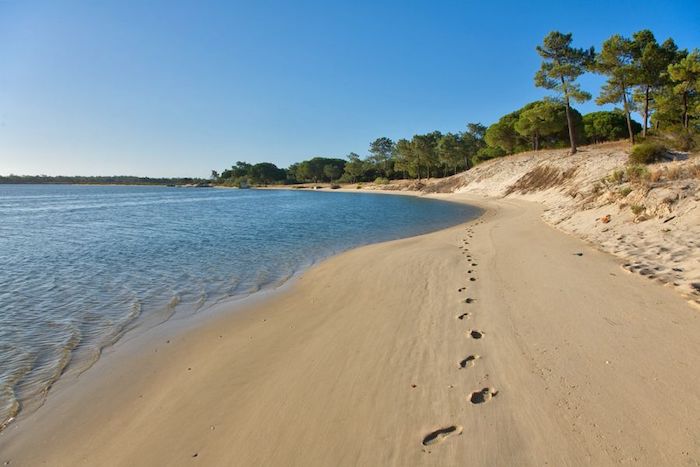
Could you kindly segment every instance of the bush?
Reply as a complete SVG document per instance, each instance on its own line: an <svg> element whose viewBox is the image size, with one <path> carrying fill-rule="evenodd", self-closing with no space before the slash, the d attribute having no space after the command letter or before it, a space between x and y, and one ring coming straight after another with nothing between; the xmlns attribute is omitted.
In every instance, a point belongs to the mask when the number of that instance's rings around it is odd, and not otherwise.
<svg viewBox="0 0 700 467"><path fill-rule="evenodd" d="M629 187L624 187L620 189L620 192L621 196L625 197L631 193L632 189Z"/></svg>
<svg viewBox="0 0 700 467"><path fill-rule="evenodd" d="M659 143L652 143L647 142L638 144L633 147L628 160L633 164L649 164L657 162L661 160L667 151L666 147Z"/></svg>
<svg viewBox="0 0 700 467"><path fill-rule="evenodd" d="M338 184L333 183L333 184L330 185L330 189L338 189L342 187Z"/></svg>
<svg viewBox="0 0 700 467"><path fill-rule="evenodd" d="M626 167L626 176L629 181L641 181L649 178L650 174L648 169L644 165L638 164L631 164Z"/></svg>
<svg viewBox="0 0 700 467"><path fill-rule="evenodd" d="M362 185L360 184L359 183L356 187L356 189L362 189Z"/></svg>
<svg viewBox="0 0 700 467"><path fill-rule="evenodd" d="M620 184L624 183L625 179L625 173L622 169L617 169L614 171L608 176L606 181L611 184L615 183L616 184Z"/></svg>
<svg viewBox="0 0 700 467"><path fill-rule="evenodd" d="M389 184L389 180L387 178L381 177L377 177L374 182L377 185L385 185Z"/></svg>
<svg viewBox="0 0 700 467"><path fill-rule="evenodd" d="M645 207L641 205L634 204L629 206L632 212L635 216L639 216L641 214L645 211Z"/></svg>

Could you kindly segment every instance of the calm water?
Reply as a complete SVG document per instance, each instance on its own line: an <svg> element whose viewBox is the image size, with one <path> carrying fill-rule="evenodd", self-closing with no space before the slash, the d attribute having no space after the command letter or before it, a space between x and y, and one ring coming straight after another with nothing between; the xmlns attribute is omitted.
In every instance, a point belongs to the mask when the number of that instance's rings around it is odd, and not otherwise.
<svg viewBox="0 0 700 467"><path fill-rule="evenodd" d="M102 348L133 327L157 325L175 314L193 314L221 301L243 296L280 284L315 261L354 246L419 234L459 223L474 216L478 212L472 207L411 197L346 193L97 186L0 185L0 427L20 410L31 410L42 402L51 384L64 372L83 372L97 359Z"/></svg>

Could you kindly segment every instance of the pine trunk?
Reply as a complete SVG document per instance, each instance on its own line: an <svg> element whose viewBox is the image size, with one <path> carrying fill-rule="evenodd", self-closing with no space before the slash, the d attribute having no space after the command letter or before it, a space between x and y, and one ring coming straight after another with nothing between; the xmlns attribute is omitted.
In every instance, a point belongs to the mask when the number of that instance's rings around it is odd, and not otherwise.
<svg viewBox="0 0 700 467"><path fill-rule="evenodd" d="M571 148L570 153L572 155L576 154L577 151L575 133L574 128L572 122L571 112L569 100L568 95L565 100L566 106L566 112L567 122Z"/></svg>
<svg viewBox="0 0 700 467"><path fill-rule="evenodd" d="M645 139L647 135L648 121L649 110L650 94L650 88L647 84L645 91L645 104L643 116L644 120L643 129L643 137L645 137Z"/></svg>
<svg viewBox="0 0 700 467"><path fill-rule="evenodd" d="M631 144L635 145L635 140L633 131L632 127L630 114L626 91L626 87L623 85L621 89L622 91L623 106L627 122L628 131Z"/></svg>

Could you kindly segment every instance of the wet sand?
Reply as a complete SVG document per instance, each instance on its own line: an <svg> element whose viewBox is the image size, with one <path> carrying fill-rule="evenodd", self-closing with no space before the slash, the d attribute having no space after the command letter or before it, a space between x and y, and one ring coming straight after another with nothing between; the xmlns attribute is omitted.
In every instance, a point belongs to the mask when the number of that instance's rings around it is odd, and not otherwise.
<svg viewBox="0 0 700 467"><path fill-rule="evenodd" d="M339 465L695 465L700 459L700 314L670 289L625 271L618 260L544 224L539 205L515 200L484 201L462 195L448 195L446 199L472 201L488 209L483 217L473 222L418 237L362 247L329 259L312 268L286 290L237 312L220 314L187 329L156 328L117 347L80 378L80 384L55 388L44 407L0 433L0 461L16 465L219 465L316 466Z"/></svg>

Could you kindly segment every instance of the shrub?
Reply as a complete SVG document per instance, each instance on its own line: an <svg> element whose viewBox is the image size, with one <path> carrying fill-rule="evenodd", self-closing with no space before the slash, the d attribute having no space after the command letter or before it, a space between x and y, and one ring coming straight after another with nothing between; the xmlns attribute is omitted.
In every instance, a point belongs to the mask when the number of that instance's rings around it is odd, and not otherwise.
<svg viewBox="0 0 700 467"><path fill-rule="evenodd" d="M626 176L629 181L641 181L649 178L649 170L644 165L638 164L631 164L626 167Z"/></svg>
<svg viewBox="0 0 700 467"><path fill-rule="evenodd" d="M632 212L635 216L639 216L641 214L645 211L645 207L641 205L634 204L629 206Z"/></svg>
<svg viewBox="0 0 700 467"><path fill-rule="evenodd" d="M633 164L649 164L660 161L666 153L667 151L666 147L659 143L649 143L645 142L645 143L638 144L633 147L628 160Z"/></svg>
<svg viewBox="0 0 700 467"><path fill-rule="evenodd" d="M361 184L358 184L356 187L356 189L361 189L363 188Z"/></svg>
<svg viewBox="0 0 700 467"><path fill-rule="evenodd" d="M381 177L377 177L374 182L377 185L385 185L389 184L389 180L387 178Z"/></svg>
<svg viewBox="0 0 700 467"><path fill-rule="evenodd" d="M342 187L338 184L333 183L330 185L330 189L338 189Z"/></svg>
<svg viewBox="0 0 700 467"><path fill-rule="evenodd" d="M615 171L610 174L607 178L608 183L614 183L619 184L624 183L625 179L625 172L621 169L616 169Z"/></svg>
<svg viewBox="0 0 700 467"><path fill-rule="evenodd" d="M622 188L621 187L620 192L621 196L625 197L629 195L630 194L632 190L631 187L627 186Z"/></svg>

